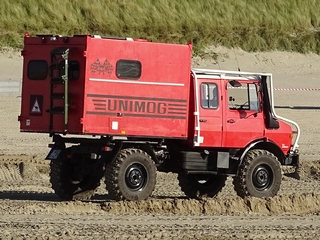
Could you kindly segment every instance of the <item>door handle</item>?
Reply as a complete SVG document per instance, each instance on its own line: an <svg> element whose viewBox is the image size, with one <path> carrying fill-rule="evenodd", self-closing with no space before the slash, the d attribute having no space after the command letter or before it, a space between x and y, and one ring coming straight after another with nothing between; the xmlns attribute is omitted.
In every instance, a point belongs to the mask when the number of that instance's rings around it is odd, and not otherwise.
<svg viewBox="0 0 320 240"><path fill-rule="evenodd" d="M230 119L226 121L228 122L226 123L234 123L236 122L232 119Z"/></svg>
<svg viewBox="0 0 320 240"><path fill-rule="evenodd" d="M198 121L203 122L207 122L207 120L205 119L201 119Z"/></svg>

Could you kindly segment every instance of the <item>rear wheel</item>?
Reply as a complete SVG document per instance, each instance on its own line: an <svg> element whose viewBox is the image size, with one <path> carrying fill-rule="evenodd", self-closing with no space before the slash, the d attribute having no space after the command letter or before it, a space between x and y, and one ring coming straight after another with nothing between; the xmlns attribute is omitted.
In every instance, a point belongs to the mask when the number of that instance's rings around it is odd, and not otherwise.
<svg viewBox="0 0 320 240"><path fill-rule="evenodd" d="M145 152L139 149L130 148L121 150L116 159L109 163L105 175L105 179L106 187L111 198L118 200L130 200L130 201L147 199L152 193L155 187L156 181L156 168L154 163L149 155Z"/></svg>
<svg viewBox="0 0 320 240"><path fill-rule="evenodd" d="M234 188L237 194L242 197L250 196L262 198L265 197L271 197L275 196L278 192L280 188L282 177L280 164L277 158L270 152L266 150L255 149L248 152L239 167L239 171L237 176L235 176L233 180Z"/></svg>
<svg viewBox="0 0 320 240"><path fill-rule="evenodd" d="M188 174L184 172L180 172L178 175L179 186L186 196L193 198L209 197L213 197L217 195L222 189L225 185L225 182L227 178L227 176L223 175L215 175L193 174Z"/></svg>
<svg viewBox="0 0 320 240"><path fill-rule="evenodd" d="M88 200L94 195L95 191L100 184L101 179L103 176L103 169L100 170L93 175L83 175L80 177L74 178L75 175L80 176L76 171L80 171L75 165L71 163L71 160L63 160L55 160L51 161L50 166L51 170L50 175L50 180L52 187L54 191L61 199L66 200Z"/></svg>

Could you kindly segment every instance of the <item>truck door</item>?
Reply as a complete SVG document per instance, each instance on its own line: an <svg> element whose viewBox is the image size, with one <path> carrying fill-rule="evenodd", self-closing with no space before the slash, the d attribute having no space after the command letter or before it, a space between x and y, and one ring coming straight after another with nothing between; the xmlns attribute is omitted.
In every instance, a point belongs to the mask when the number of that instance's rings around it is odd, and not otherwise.
<svg viewBox="0 0 320 240"><path fill-rule="evenodd" d="M23 52L24 62L21 117L19 117L21 130L26 131L49 132L57 132L61 133L66 132L73 133L77 133L81 132L81 125L80 120L82 116L83 102L84 68L85 70L83 52L85 47L69 45L63 49L53 44L47 38L48 45L39 42L39 44L26 44ZM66 73L66 59L68 64L67 81L62 78Z"/></svg>
<svg viewBox="0 0 320 240"><path fill-rule="evenodd" d="M207 79L199 80L199 86L200 93L199 100L199 114L200 134L203 139L203 143L201 143L201 146L216 147L220 147L222 142L222 106L220 90L220 84Z"/></svg>
<svg viewBox="0 0 320 240"><path fill-rule="evenodd" d="M226 105L225 109L224 128L223 139L222 143L223 147L240 148L244 147L252 141L264 137L264 121L260 101L259 87L258 82L238 81L233 80L233 81L227 83L226 90L227 88L227 96L225 100Z"/></svg>

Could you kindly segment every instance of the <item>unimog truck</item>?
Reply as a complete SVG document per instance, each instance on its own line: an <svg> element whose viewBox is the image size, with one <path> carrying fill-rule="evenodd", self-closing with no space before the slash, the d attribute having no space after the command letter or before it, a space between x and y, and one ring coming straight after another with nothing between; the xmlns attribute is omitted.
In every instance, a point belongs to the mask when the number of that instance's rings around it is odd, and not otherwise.
<svg viewBox="0 0 320 240"><path fill-rule="evenodd" d="M298 143L300 133L299 126L294 122L276 115L274 108L272 73L260 73L191 68L192 44L174 44L150 42L142 39L103 37L94 35L61 36L57 35L41 35L31 36L25 33L24 40L21 114L19 118L21 132L38 133L45 133L52 137L51 148L46 158L50 163L50 182L55 193L63 200L89 200L103 180L110 198L117 200L143 200L148 198L155 189L157 172L176 172L180 188L189 198L214 197L222 190L228 176L232 177L235 191L239 196L272 197L276 195L280 187L282 176L281 165L297 166L299 162Z"/></svg>

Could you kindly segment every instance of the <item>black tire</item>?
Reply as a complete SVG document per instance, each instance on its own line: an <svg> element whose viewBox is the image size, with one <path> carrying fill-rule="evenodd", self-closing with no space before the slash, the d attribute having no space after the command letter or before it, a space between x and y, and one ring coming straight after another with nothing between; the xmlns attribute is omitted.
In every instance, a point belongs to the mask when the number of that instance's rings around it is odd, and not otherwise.
<svg viewBox="0 0 320 240"><path fill-rule="evenodd" d="M192 174L188 174L184 172L180 172L179 174L178 172L178 177L179 185L181 189L185 194L187 196L191 198L213 197L217 195L222 189L225 185L225 184L227 177L226 175L214 175Z"/></svg>
<svg viewBox="0 0 320 240"><path fill-rule="evenodd" d="M121 150L116 158L112 162L108 164L108 168L106 169L105 178L106 187L108 191L110 198L117 200L124 200L135 201L144 200L148 198L152 193L155 187L156 181L156 167L150 156L145 152L139 149L130 148Z"/></svg>
<svg viewBox="0 0 320 240"><path fill-rule="evenodd" d="M50 164L51 171L50 172L50 180L52 188L57 195L63 200L88 200L94 195L95 191L100 184L100 182L103 176L103 169L95 176L88 175L83 177L81 181L74 181L71 176L74 170L74 166L70 162L69 160L53 160Z"/></svg>
<svg viewBox="0 0 320 240"><path fill-rule="evenodd" d="M270 152L266 150L256 149L248 151L239 167L238 174L233 179L234 188L238 196L243 197L249 196L261 198L273 197L277 194L280 188L282 178L281 167L279 162L277 158Z"/></svg>

